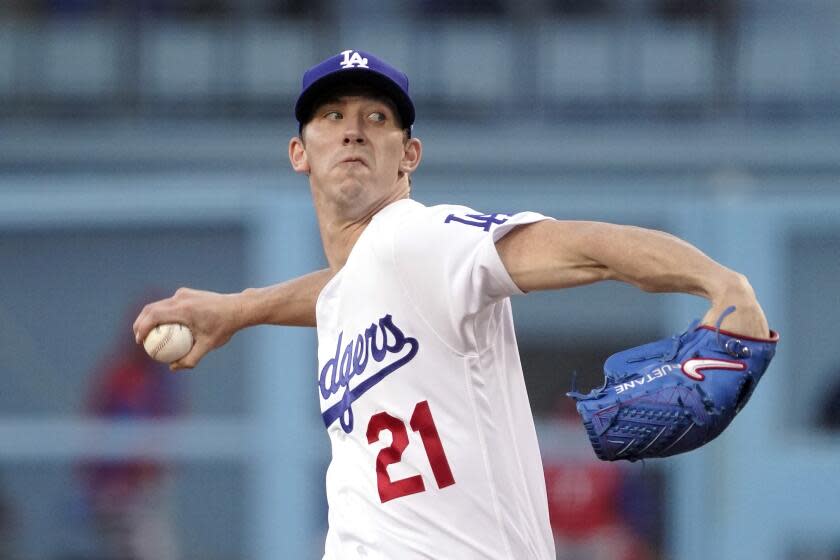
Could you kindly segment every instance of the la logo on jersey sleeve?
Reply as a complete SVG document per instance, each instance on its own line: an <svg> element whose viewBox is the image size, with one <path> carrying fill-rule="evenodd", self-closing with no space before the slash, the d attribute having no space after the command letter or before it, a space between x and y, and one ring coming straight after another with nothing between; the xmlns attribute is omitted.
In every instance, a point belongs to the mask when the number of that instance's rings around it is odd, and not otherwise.
<svg viewBox="0 0 840 560"><path fill-rule="evenodd" d="M444 221L445 224L456 223L480 228L487 232L495 225L500 225L504 223L510 218L510 214L498 213L483 214L477 213L469 213L460 216L455 214L449 214Z"/></svg>

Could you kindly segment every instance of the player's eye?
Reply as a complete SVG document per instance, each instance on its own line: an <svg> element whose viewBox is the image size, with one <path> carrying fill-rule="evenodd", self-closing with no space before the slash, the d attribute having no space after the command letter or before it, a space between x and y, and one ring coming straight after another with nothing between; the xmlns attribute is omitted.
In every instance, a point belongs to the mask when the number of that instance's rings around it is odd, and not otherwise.
<svg viewBox="0 0 840 560"><path fill-rule="evenodd" d="M383 122L387 119L384 113L376 111L376 112L371 113L368 118L373 121L378 122Z"/></svg>
<svg viewBox="0 0 840 560"><path fill-rule="evenodd" d="M325 113L324 118L325 118L329 120L339 120L343 118L341 113L337 111L328 111L330 112Z"/></svg>

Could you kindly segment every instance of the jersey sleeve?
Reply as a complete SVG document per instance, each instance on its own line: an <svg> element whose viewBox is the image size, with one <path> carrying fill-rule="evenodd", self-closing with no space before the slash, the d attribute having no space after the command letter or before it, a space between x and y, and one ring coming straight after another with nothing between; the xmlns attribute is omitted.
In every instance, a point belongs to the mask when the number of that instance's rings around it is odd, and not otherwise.
<svg viewBox="0 0 840 560"><path fill-rule="evenodd" d="M413 212L398 226L393 245L393 257L398 277L416 312L450 345L462 351L469 350L471 325L490 309L510 296L522 293L510 277L497 252L495 243L516 227L551 218L535 212L524 212L510 215L498 213L484 214L461 206L436 206Z"/></svg>

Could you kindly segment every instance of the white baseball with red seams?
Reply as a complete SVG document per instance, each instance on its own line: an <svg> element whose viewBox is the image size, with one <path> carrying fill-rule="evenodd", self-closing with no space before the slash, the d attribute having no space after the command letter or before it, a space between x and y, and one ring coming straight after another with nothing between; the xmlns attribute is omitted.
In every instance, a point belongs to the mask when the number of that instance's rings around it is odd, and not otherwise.
<svg viewBox="0 0 840 560"><path fill-rule="evenodd" d="M193 346L194 338L189 328L182 324L170 323L156 326L148 335L144 341L143 345L149 356L157 361L165 363L171 363L180 359L187 355Z"/></svg>

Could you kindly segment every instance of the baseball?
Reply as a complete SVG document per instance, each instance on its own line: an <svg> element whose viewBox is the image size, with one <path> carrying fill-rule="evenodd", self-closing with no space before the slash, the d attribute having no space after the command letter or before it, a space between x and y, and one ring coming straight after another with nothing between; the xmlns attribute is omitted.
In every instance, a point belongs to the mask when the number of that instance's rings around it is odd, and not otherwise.
<svg viewBox="0 0 840 560"><path fill-rule="evenodd" d="M143 344L146 351L151 358L164 363L171 363L185 356L190 350L194 342L193 335L189 328L181 324L171 323L156 326L145 339Z"/></svg>

